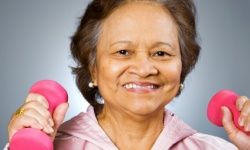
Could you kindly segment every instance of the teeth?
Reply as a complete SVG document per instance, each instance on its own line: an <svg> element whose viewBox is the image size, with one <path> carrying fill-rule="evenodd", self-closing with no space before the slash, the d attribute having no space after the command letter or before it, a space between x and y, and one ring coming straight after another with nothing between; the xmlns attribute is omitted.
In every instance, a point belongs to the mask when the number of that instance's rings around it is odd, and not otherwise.
<svg viewBox="0 0 250 150"><path fill-rule="evenodd" d="M148 86L146 88L154 89L155 87L152 85Z"/></svg>
<svg viewBox="0 0 250 150"><path fill-rule="evenodd" d="M136 84L130 83L129 84L125 84L124 87L128 89L136 89L137 87L137 89L141 88L148 89L152 89L157 88L153 85L141 86Z"/></svg>

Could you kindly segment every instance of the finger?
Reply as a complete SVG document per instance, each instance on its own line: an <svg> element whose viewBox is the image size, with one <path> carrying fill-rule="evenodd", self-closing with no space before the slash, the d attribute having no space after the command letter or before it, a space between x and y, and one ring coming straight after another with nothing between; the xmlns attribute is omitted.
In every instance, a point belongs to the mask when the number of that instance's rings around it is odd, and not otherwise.
<svg viewBox="0 0 250 150"><path fill-rule="evenodd" d="M54 129L55 131L53 135L51 136L54 138L56 134L58 128L62 123L64 119L69 105L67 104L69 103L63 103L61 104L57 107L56 108L53 114L54 123L55 123Z"/></svg>
<svg viewBox="0 0 250 150"><path fill-rule="evenodd" d="M49 108L49 106L48 102L45 97L39 94L33 93L29 93L29 94L26 99L25 102L36 101L40 103L47 109Z"/></svg>
<svg viewBox="0 0 250 150"><path fill-rule="evenodd" d="M67 111L68 107L68 103L63 103L59 105L55 110L53 116L54 121L56 129L57 128L61 125L61 124L63 121Z"/></svg>
<svg viewBox="0 0 250 150"><path fill-rule="evenodd" d="M40 113L41 115L49 121L50 126L53 126L54 125L53 122L52 118L49 111L40 103L36 101L30 101L26 103L21 107L26 110L31 109L33 109Z"/></svg>
<svg viewBox="0 0 250 150"><path fill-rule="evenodd" d="M23 128L32 127L30 128L42 129L43 127L37 120L32 117L26 116L16 116L12 118L8 126L9 140L10 141L13 135L19 130Z"/></svg>
<svg viewBox="0 0 250 150"><path fill-rule="evenodd" d="M243 105L244 105L247 100L248 102L248 98L245 96L239 96L241 97L237 98L236 102L236 106L239 111L241 111L243 107Z"/></svg>
<svg viewBox="0 0 250 150"><path fill-rule="evenodd" d="M244 104L241 110L239 120L239 125L242 126L244 125L247 118L250 113L250 102L248 99Z"/></svg>
<svg viewBox="0 0 250 150"><path fill-rule="evenodd" d="M250 132L250 113L246 118L245 116L244 129L246 132Z"/></svg>
<svg viewBox="0 0 250 150"><path fill-rule="evenodd" d="M54 132L53 128L51 127L49 122L47 118L43 117L39 112L34 109L26 109L23 115L26 116L36 119L43 128L42 129L43 131L49 134Z"/></svg>
<svg viewBox="0 0 250 150"><path fill-rule="evenodd" d="M227 107L223 106L221 107L223 116L222 121L223 126L225 130L228 135L229 139L233 140L235 139L237 134L239 131L235 126L232 119L232 115L230 111Z"/></svg>

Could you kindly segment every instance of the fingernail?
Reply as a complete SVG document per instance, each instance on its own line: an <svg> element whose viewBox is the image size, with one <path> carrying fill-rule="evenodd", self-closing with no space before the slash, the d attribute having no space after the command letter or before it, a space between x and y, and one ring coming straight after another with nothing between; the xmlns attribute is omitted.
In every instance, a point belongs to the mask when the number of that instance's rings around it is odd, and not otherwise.
<svg viewBox="0 0 250 150"><path fill-rule="evenodd" d="M226 106L222 106L221 109L221 110L224 115L225 107Z"/></svg>
<svg viewBox="0 0 250 150"><path fill-rule="evenodd" d="M238 122L240 126L243 126L244 124L244 118L240 117L239 116L239 121Z"/></svg>
<svg viewBox="0 0 250 150"><path fill-rule="evenodd" d="M246 132L250 131L250 130L249 126L245 126L244 129Z"/></svg>
<svg viewBox="0 0 250 150"><path fill-rule="evenodd" d="M47 126L48 131L49 133L53 133L54 131L54 129L49 126Z"/></svg>
<svg viewBox="0 0 250 150"><path fill-rule="evenodd" d="M49 120L49 125L52 126L54 126L54 123L52 119L50 117L49 119L48 122Z"/></svg>
<svg viewBox="0 0 250 150"><path fill-rule="evenodd" d="M50 128L50 133L53 133L54 131L54 129L52 128Z"/></svg>

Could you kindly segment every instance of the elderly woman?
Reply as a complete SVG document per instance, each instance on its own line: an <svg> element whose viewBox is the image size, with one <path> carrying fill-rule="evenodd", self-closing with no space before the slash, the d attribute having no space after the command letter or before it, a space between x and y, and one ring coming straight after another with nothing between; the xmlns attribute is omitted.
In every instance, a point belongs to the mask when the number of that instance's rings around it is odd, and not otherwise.
<svg viewBox="0 0 250 150"><path fill-rule="evenodd" d="M130 150L139 149L144 150L191 149L238 149L249 149L250 137L237 129L232 122L231 114L228 108L223 107L223 125L229 137L233 144L217 137L200 133L190 127L165 108L165 106L181 93L185 79L196 63L198 58L200 48L196 40L195 7L192 0L94 0L89 5L81 20L80 24L72 39L71 52L78 65L72 70L76 75L77 84L81 92L90 105L86 113L81 113L72 119L61 124L69 104L64 103L57 107L53 116L48 115L47 104L43 96L33 93L29 94L21 108L25 110L22 116L13 116L9 125L9 140L17 130L26 127L38 128L50 135L54 140L55 149L74 150L84 149L91 150ZM248 131L250 127L250 102L244 97L239 97L237 101L238 110L241 111L240 124Z"/></svg>

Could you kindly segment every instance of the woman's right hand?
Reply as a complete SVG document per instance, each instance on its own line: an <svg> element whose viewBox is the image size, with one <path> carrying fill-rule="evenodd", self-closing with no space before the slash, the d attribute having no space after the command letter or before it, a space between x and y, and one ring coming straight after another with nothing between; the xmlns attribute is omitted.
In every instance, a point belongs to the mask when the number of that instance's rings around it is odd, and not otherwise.
<svg viewBox="0 0 250 150"><path fill-rule="evenodd" d="M24 111L20 114L14 113L10 120L8 127L8 129L9 141L10 141L13 135L19 130L23 128L31 127L32 128L36 128L41 130L46 133L54 139L55 136L58 128L60 126L64 119L66 112L68 108L68 103L63 103L57 106L52 117L48 110L49 105L46 99L41 95L33 93L30 93L27 97L24 104L18 109Z"/></svg>

